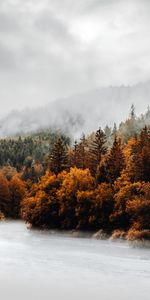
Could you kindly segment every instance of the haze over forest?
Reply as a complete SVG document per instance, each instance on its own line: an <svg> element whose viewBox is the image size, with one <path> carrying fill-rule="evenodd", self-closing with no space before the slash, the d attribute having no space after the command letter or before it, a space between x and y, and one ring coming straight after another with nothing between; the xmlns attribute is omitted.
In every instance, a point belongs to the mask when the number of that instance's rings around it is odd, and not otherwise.
<svg viewBox="0 0 150 300"><path fill-rule="evenodd" d="M34 109L27 109L20 111L13 111L4 118L0 120L0 135L1 137L25 133L29 133L38 130L50 128L52 130L60 130L65 133L73 135L73 137L79 137L83 132L87 134L98 128L99 126L104 127L107 125L112 126L115 121L118 125L123 120L128 118L130 107L134 102L136 109L137 116L145 112L150 102L150 81L145 83L141 83L133 86L126 86L101 88L81 94L75 95L71 97L59 99L50 103L45 106Z"/></svg>
<svg viewBox="0 0 150 300"><path fill-rule="evenodd" d="M150 170L150 0L0 0L0 255L0 295L3 300L79 299L150 300L150 295Z"/></svg>
<svg viewBox="0 0 150 300"><path fill-rule="evenodd" d="M150 49L149 36L150 21L149 17L150 5L149 0L126 0L110 0L106 1L88 0L81 0L77 1L69 0L56 1L48 0L41 1L37 0L1 0L0 5L0 97L1 104L0 117L0 136L4 136L41 128L49 126L62 129L66 131L71 127L74 135L78 135L83 131L88 132L95 129L99 126L111 125L115 120L116 124L127 118L131 104L134 103L137 115L144 113L149 103L150 91Z"/></svg>

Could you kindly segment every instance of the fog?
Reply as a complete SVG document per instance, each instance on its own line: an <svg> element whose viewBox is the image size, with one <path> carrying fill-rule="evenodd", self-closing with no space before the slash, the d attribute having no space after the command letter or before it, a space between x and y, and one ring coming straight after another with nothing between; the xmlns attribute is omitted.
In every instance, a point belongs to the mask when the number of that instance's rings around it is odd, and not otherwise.
<svg viewBox="0 0 150 300"><path fill-rule="evenodd" d="M53 131L60 130L65 133L74 138L79 138L83 132L88 134L100 127L105 128L106 124L112 127L115 121L117 125L122 121L124 121L128 118L131 105L133 103L135 104L137 116L146 112L147 108L150 103L150 80L145 83L140 83L132 86L108 87L92 90L85 93L73 95L73 96L58 99L58 100L34 109L27 109L19 111L14 111L0 120L0 136L3 137L9 136L17 134L28 133L47 128L51 129Z"/></svg>
<svg viewBox="0 0 150 300"><path fill-rule="evenodd" d="M142 300L149 300L150 288L149 282L150 278L150 254L149 249L145 249L131 248L127 243L123 243L107 241L102 241L85 238L74 238L66 234L53 232L44 232L27 230L25 225L21 222L4 222L0 224L0 254L0 281L1 299L6 300L34 299L73 300L79 299L110 300L114 299L123 300L131 299Z"/></svg>
<svg viewBox="0 0 150 300"><path fill-rule="evenodd" d="M132 86L140 82L147 82L150 78L150 44L149 40L150 30L150 2L147 0L106 0L80 0L76 1L72 0L25 0L0 0L0 102L1 106L0 113L1 117L12 110L24 109L25 107L34 108L47 104L58 98L70 97L70 95L80 94L103 87L127 85ZM124 104L129 100L124 99ZM146 104L143 99L144 106ZM69 105L73 105L70 101Z"/></svg>

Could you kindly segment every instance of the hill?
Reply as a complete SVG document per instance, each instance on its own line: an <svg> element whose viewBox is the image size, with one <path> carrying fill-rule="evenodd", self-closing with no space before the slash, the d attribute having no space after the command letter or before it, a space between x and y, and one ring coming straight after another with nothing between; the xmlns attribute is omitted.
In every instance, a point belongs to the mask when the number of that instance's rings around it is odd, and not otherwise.
<svg viewBox="0 0 150 300"><path fill-rule="evenodd" d="M75 95L67 98L59 99L50 103L44 107L40 107L34 110L26 109L20 112L16 111L13 111L0 120L0 136L3 137L19 134L24 134L44 129L49 128L53 131L60 130L66 134L72 135L76 137L80 136L82 132L88 133L96 129L100 126L103 127L107 124L111 127L115 121L118 125L123 119L125 120L128 116L129 110L132 103L135 105L137 115L141 112L145 111L150 102L150 82L146 82L131 86L109 87L101 88L78 95Z"/></svg>

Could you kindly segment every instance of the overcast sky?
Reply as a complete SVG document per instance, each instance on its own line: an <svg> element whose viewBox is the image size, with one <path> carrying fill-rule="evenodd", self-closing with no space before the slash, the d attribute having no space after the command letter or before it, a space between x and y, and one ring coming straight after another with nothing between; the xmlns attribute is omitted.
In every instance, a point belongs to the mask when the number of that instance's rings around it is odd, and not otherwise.
<svg viewBox="0 0 150 300"><path fill-rule="evenodd" d="M132 85L140 81L146 81L150 79L150 0L144 0L39 0L0 0L0 111L0 115L12 109L20 109L26 106L30 107L44 104L56 98L96 88L102 86L128 84Z"/></svg>

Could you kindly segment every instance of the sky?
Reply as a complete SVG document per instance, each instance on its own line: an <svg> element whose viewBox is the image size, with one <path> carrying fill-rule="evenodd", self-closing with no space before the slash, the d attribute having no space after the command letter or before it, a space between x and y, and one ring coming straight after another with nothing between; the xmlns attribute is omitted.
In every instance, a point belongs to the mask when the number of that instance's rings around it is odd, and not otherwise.
<svg viewBox="0 0 150 300"><path fill-rule="evenodd" d="M150 0L144 0L63 0L0 0L0 116L13 109L22 109L25 107L33 107L45 104L56 99L104 86L117 85L133 85L139 82L149 81L150 75Z"/></svg>

